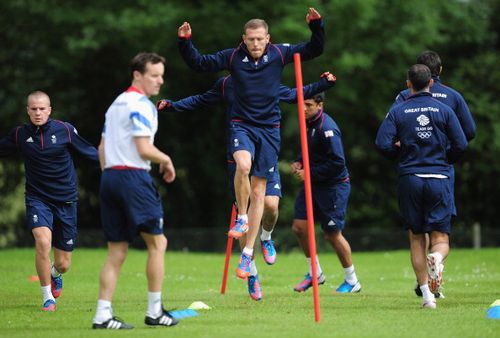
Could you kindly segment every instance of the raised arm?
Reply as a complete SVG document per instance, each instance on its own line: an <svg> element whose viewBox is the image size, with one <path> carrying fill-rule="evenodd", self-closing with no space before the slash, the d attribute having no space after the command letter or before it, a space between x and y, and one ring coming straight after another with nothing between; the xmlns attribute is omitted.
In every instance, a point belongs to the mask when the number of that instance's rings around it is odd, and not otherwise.
<svg viewBox="0 0 500 338"><path fill-rule="evenodd" d="M312 97L316 94L327 90L335 85L336 81L336 77L329 72L326 72L321 75L320 81L304 86L303 89L304 98L308 99ZM279 100L288 103L297 103L297 88L290 88L286 86L282 85L280 87Z"/></svg>
<svg viewBox="0 0 500 338"><path fill-rule="evenodd" d="M284 48L285 62L288 63L293 62L293 55L296 53L300 53L302 61L310 60L322 54L324 49L325 41L325 37L324 26L320 14L313 8L309 8L306 19L312 33L311 36L310 41L294 45L278 45Z"/></svg>
<svg viewBox="0 0 500 338"><path fill-rule="evenodd" d="M229 49L212 54L203 55L195 48L191 38L192 34L192 30L190 25L188 22L184 22L178 29L178 47L182 57L188 66L192 69L199 72L211 71L216 72L229 68L229 58L233 50Z"/></svg>
<svg viewBox="0 0 500 338"><path fill-rule="evenodd" d="M193 111L202 108L210 107L223 101L223 97L221 89L221 80L218 80L214 86L209 90L203 93L187 97L177 101L171 101L167 99L163 99L158 101L156 105L159 111L172 112L178 112Z"/></svg>

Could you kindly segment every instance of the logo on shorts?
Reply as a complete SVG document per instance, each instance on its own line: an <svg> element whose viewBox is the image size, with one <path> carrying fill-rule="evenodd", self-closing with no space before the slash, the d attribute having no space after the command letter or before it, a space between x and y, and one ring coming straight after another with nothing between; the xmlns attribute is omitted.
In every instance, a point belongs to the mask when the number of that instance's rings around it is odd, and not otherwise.
<svg viewBox="0 0 500 338"><path fill-rule="evenodd" d="M274 166L272 167L267 171L271 172L274 172L275 171Z"/></svg>
<svg viewBox="0 0 500 338"><path fill-rule="evenodd" d="M163 225L164 223L163 218L160 218L158 221L158 225L160 229L163 229Z"/></svg>
<svg viewBox="0 0 500 338"><path fill-rule="evenodd" d="M336 225L334 221L332 220L330 220L328 224L330 226L335 226Z"/></svg>
<svg viewBox="0 0 500 338"><path fill-rule="evenodd" d="M236 137L233 141L234 147L238 147L239 145L239 141Z"/></svg>
<svg viewBox="0 0 500 338"><path fill-rule="evenodd" d="M280 186L278 183L274 185L274 188L280 190Z"/></svg>
<svg viewBox="0 0 500 338"><path fill-rule="evenodd" d="M67 241L66 244L69 245L73 245L74 243L73 239L71 239Z"/></svg>
<svg viewBox="0 0 500 338"><path fill-rule="evenodd" d="M54 134L53 136L52 134L51 139L52 144L58 143L57 142L57 138Z"/></svg>
<svg viewBox="0 0 500 338"><path fill-rule="evenodd" d="M38 215L34 214L32 218L34 223L37 223L38 221Z"/></svg>

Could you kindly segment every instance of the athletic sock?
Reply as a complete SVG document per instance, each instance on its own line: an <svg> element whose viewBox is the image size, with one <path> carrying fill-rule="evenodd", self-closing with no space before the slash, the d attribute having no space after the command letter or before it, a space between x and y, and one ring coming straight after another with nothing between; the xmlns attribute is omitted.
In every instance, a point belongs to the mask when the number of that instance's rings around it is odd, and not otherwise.
<svg viewBox="0 0 500 338"><path fill-rule="evenodd" d="M152 318L156 318L161 317L162 313L161 292L162 291L158 292L148 292L148 307L146 315Z"/></svg>
<svg viewBox="0 0 500 338"><path fill-rule="evenodd" d="M260 238L261 240L262 241L267 240L271 240L271 233L272 235L273 230L269 231L267 231L264 229L262 229Z"/></svg>
<svg viewBox="0 0 500 338"><path fill-rule="evenodd" d="M420 285L419 287L422 293L423 300L426 301L434 301L435 299L434 295L431 292L429 288L428 284L423 284L425 285Z"/></svg>
<svg viewBox="0 0 500 338"><path fill-rule="evenodd" d="M51 286L50 284L46 286L41 286L41 291L44 304L47 300L51 300L50 299L55 301L55 299L52 294L51 290Z"/></svg>
<svg viewBox="0 0 500 338"><path fill-rule="evenodd" d="M241 219L246 220L244 221L248 223L248 215L246 214L242 215L238 214L237 217L237 219Z"/></svg>
<svg viewBox="0 0 500 338"><path fill-rule="evenodd" d="M251 257L253 256L253 250L254 252L253 248L250 248L244 247L243 251L242 252L242 253L247 255Z"/></svg>
<svg viewBox="0 0 500 338"><path fill-rule="evenodd" d="M111 302L106 300L103 300L99 299L97 303L97 307L96 314L93 320L93 323L100 324L112 318L113 317L112 312Z"/></svg>
<svg viewBox="0 0 500 338"><path fill-rule="evenodd" d="M250 264L250 276L256 276L258 273L256 266L255 260L252 260Z"/></svg>
<svg viewBox="0 0 500 338"><path fill-rule="evenodd" d="M61 276L61 274L56 268L54 263L53 262L51 269L51 276L55 278Z"/></svg>
<svg viewBox="0 0 500 338"><path fill-rule="evenodd" d="M431 253L437 258L437 259L440 265L442 263L443 259L443 258L442 254L436 251L436 252Z"/></svg>
<svg viewBox="0 0 500 338"><path fill-rule="evenodd" d="M345 281L351 285L355 285L358 281L357 277L355 272L354 265L349 266L351 267L344 268L345 274Z"/></svg>
<svg viewBox="0 0 500 338"><path fill-rule="evenodd" d="M319 258L320 257L316 256L317 274L319 277L322 273L322 270L320 265ZM312 269L311 258L309 257L308 256L307 260L309 268L309 273L312 277Z"/></svg>

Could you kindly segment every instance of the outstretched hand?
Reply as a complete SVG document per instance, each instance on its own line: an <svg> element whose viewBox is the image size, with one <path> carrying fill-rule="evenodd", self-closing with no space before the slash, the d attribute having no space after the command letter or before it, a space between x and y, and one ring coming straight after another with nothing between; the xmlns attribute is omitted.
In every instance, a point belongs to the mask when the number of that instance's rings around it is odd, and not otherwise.
<svg viewBox="0 0 500 338"><path fill-rule="evenodd" d="M164 109L172 106L172 101L167 99L161 99L156 102L156 104L157 110L160 111Z"/></svg>
<svg viewBox="0 0 500 338"><path fill-rule="evenodd" d="M183 38L188 38L191 36L192 32L190 25L188 22L184 22L178 29L178 37Z"/></svg>
<svg viewBox="0 0 500 338"><path fill-rule="evenodd" d="M326 77L327 79L327 81L332 82L336 82L336 76L332 74L329 72L325 72L320 76L321 78Z"/></svg>
<svg viewBox="0 0 500 338"><path fill-rule="evenodd" d="M306 17L306 21L308 25L312 20L322 19L320 14L317 10L313 8L309 8Z"/></svg>

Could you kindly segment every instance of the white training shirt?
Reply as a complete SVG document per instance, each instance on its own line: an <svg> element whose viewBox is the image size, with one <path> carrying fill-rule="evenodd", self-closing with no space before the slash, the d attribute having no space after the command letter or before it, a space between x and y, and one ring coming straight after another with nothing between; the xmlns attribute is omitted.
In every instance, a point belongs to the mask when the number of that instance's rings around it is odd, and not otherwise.
<svg viewBox="0 0 500 338"><path fill-rule="evenodd" d="M105 116L105 122L102 134L104 138L105 168L110 168L116 166L124 166L144 169L149 171L151 168L150 161L143 160L138 153L134 138L140 136L149 136L152 145L158 128L158 121L157 110L154 104L147 97L134 87L130 87L127 91L119 95L108 109Z"/></svg>

